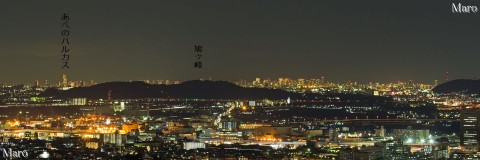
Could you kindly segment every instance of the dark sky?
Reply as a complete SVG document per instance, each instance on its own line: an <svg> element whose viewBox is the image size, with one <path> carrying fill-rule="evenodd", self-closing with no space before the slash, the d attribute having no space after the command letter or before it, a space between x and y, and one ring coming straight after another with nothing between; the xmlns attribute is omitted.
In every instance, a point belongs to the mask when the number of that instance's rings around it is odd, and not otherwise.
<svg viewBox="0 0 480 160"><path fill-rule="evenodd" d="M450 79L463 78L480 78L480 13L472 14L452 14L452 2L480 6L480 1L476 0L382 0L376 1L366 0L338 1L308 0L207 1L136 1L102 0L77 2L57 1L3 2L0 6L0 65L1 71L0 82L19 83L30 83L36 80L58 81L64 71L73 80L121 81L151 79L189 80L204 77L211 77L216 80L227 80L236 81L242 79L290 77L295 78L318 78L324 76L330 81L388 82L400 80L411 80L431 83L435 79L442 80L447 70L450 74ZM64 11L70 14L70 70L61 70L61 15ZM202 44L204 50L202 59L204 68L198 70L192 66L195 60L194 44Z"/></svg>

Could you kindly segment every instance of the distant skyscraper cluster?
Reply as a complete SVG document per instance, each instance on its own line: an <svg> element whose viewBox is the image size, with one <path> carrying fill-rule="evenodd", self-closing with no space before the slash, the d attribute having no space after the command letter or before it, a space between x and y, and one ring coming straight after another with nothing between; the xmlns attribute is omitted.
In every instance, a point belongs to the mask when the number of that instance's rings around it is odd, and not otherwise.
<svg viewBox="0 0 480 160"><path fill-rule="evenodd" d="M403 82L399 81L395 83L375 83L371 82L367 84L363 84L353 81L349 81L342 83L331 82L324 79L326 78L322 76L321 78L315 79L305 79L301 78L297 79L285 78L279 78L276 80L256 78L254 81L249 81L243 80L235 83L238 85L245 87L270 88L273 89L282 89L287 91L298 92L303 92L322 93L326 92L347 93L359 93L379 95L410 95L429 94L430 90L435 86L431 84L415 83L412 81Z"/></svg>

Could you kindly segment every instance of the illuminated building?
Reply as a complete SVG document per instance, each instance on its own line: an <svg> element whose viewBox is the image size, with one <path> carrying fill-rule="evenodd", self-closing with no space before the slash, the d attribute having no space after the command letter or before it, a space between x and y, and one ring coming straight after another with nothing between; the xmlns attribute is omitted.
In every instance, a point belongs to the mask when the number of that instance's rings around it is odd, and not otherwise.
<svg viewBox="0 0 480 160"><path fill-rule="evenodd" d="M383 155L383 151L382 147L378 146L372 146L370 147L361 147L360 149L356 147L352 148L347 148L340 150L339 155L339 159L346 160L372 160L381 159L382 155Z"/></svg>
<svg viewBox="0 0 480 160"><path fill-rule="evenodd" d="M99 137L100 145L102 146L106 144L113 144L115 146L124 146L126 142L126 135L124 134L100 134L100 139Z"/></svg>
<svg viewBox="0 0 480 160"><path fill-rule="evenodd" d="M323 130L307 130L305 131L305 135L307 135L309 137L318 136L322 136L324 134Z"/></svg>
<svg viewBox="0 0 480 160"><path fill-rule="evenodd" d="M213 126L213 123L209 122L206 122L197 121L193 122L189 122L189 125L196 129L201 128L207 128Z"/></svg>
<svg viewBox="0 0 480 160"><path fill-rule="evenodd" d="M383 142L383 143L385 147L384 158L386 159L397 160L401 160L406 159L409 157L410 153L410 146L406 145L403 145L403 142L400 140L394 141L396 140L390 140L392 141L387 141Z"/></svg>
<svg viewBox="0 0 480 160"><path fill-rule="evenodd" d="M139 129L139 124L137 123L126 123L122 125L122 128L126 133L131 132L136 129Z"/></svg>
<svg viewBox="0 0 480 160"><path fill-rule="evenodd" d="M205 143L197 142L184 142L183 145L183 149L187 150L196 149L202 148L203 150L206 146Z"/></svg>
<svg viewBox="0 0 480 160"><path fill-rule="evenodd" d="M384 126L380 126L382 127L379 129L375 129L375 136L380 137L384 137L385 135L385 131Z"/></svg>
<svg viewBox="0 0 480 160"><path fill-rule="evenodd" d="M392 136L395 138L401 139L404 141L402 142L408 144L417 143L428 143L430 140L431 139L430 132L428 129L412 129L410 126L406 128L408 129L393 129Z"/></svg>
<svg viewBox="0 0 480 160"><path fill-rule="evenodd" d="M292 134L292 128L290 127L282 127L271 126L267 127L261 127L254 130L254 132L253 132L257 140L277 140L282 139L286 136L288 136Z"/></svg>
<svg viewBox="0 0 480 160"><path fill-rule="evenodd" d="M225 116L225 117L222 118L220 123L218 124L218 128L222 131L237 131L239 127L239 121L233 118Z"/></svg>
<svg viewBox="0 0 480 160"><path fill-rule="evenodd" d="M478 116L480 113L478 110L470 107L462 107L460 117L461 122L460 123L460 132L461 130L460 138L461 144L467 151L471 151L475 152L478 151L478 135L479 125Z"/></svg>
<svg viewBox="0 0 480 160"><path fill-rule="evenodd" d="M45 102L46 100L46 98L44 97L32 97L34 96L30 97L30 101L33 102Z"/></svg>
<svg viewBox="0 0 480 160"><path fill-rule="evenodd" d="M244 123L240 124L239 128L243 130L250 129L255 129L260 127L271 126L270 124L256 123Z"/></svg>
<svg viewBox="0 0 480 160"><path fill-rule="evenodd" d="M86 98L74 98L69 101L69 105L86 105Z"/></svg>
<svg viewBox="0 0 480 160"><path fill-rule="evenodd" d="M67 76L66 74L63 74L62 79L63 80L62 83L62 87L68 87L68 83Z"/></svg>

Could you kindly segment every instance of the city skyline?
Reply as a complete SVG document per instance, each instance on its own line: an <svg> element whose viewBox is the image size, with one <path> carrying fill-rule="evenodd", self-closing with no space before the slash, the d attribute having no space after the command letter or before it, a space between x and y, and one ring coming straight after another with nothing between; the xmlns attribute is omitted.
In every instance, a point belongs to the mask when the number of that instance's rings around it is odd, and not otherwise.
<svg viewBox="0 0 480 160"><path fill-rule="evenodd" d="M72 2L34 2L30 3L12 2L2 5L0 14L2 35L0 39L0 57L3 61L0 65L3 70L0 82L17 83L30 83L35 80L57 81L57 77L65 72L73 79L84 80L92 79L103 82L149 79L172 79L183 81L198 79L204 77L212 77L216 80L236 81L241 79L289 77L296 78L315 78L325 75L332 81L339 82L350 80L366 83L371 82L389 82L413 80L418 82L431 83L435 80L445 80L445 73L449 71L449 79L477 79L480 71L476 70L480 65L476 62L480 55L475 52L480 49L478 36L480 23L477 14L452 14L450 2L426 1L412 3L408 2L390 2L376 1L340 3L336 2L319 2L305 1L294 3L283 1L253 3L249 2L231 4L227 2L218 1L160 2L147 2L132 4L122 1L114 2L96 2L95 7L85 4ZM71 52L69 61L70 69L61 69L60 41L61 17L63 13L69 13ZM197 69L193 65L195 59L194 45L203 45L203 68Z"/></svg>
<svg viewBox="0 0 480 160"><path fill-rule="evenodd" d="M395 1L374 0L360 1L267 0L259 1L190 0L182 1L83 1L79 2L54 0L26 2L16 1L4 2L0 6L0 150L2 159L272 159L398 160L409 159L480 159L480 147L480 56L480 25L478 9L480 1L434 0L412 1L399 0Z"/></svg>
<svg viewBox="0 0 480 160"><path fill-rule="evenodd" d="M67 82L82 82L86 83L90 85L103 83L114 82L129 82L142 81L147 83L156 84L155 82L163 82L162 84L168 81L168 84L176 84L185 82L190 81L200 80L205 81L203 80L212 81L224 81L232 83L253 82L260 78L260 82L277 82L282 79L287 80L293 81L304 80L322 80L326 83L356 83L361 84L378 83L382 84L397 83L404 83L409 82L421 84L430 84L432 85L444 83L453 80L460 80L458 79L437 79L430 81L418 81L410 79L411 80L406 80L384 81L380 80L374 81L364 82L353 80L348 80L334 81L329 79L325 76L320 76L318 77L307 78L301 77L278 77L272 78L268 77L264 78L257 77L245 78L234 80L228 80L216 79L213 77L204 77L196 79L185 80L169 79L138 79L122 80L100 81L93 79L73 79L67 78ZM39 85L43 86L48 84L53 86L61 84L65 82L61 77L53 80L47 79L44 80L40 79L31 80L21 83L2 81L0 84L9 85L36 85L37 81ZM471 80L477 80L476 78Z"/></svg>

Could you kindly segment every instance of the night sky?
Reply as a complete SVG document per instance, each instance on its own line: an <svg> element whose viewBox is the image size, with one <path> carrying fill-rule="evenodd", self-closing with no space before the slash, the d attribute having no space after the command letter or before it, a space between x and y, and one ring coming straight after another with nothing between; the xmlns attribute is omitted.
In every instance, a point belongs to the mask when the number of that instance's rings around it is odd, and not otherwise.
<svg viewBox="0 0 480 160"><path fill-rule="evenodd" d="M431 83L437 78L441 83L447 70L451 79L466 78L480 78L480 13L466 14L452 14L452 2L480 6L480 0L422 0L336 1L309 0L207 1L108 1L102 0L77 2L57 1L3 2L0 6L0 82L17 83L31 83L35 80L59 82L62 73L67 73L70 80L118 81L153 79L188 80L211 77L215 80L237 81L241 79L252 80L257 77L275 79L279 77L304 78L319 78L324 75L327 80L343 82L350 80L361 82L388 82L403 80ZM70 70L61 69L61 15L64 11L70 15ZM193 46L197 44L203 45L202 69L194 68L195 55Z"/></svg>

